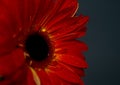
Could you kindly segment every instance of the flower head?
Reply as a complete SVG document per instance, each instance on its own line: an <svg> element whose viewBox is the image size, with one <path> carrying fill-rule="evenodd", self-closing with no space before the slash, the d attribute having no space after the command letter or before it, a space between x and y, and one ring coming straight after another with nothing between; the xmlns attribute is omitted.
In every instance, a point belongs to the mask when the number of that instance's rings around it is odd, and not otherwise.
<svg viewBox="0 0 120 85"><path fill-rule="evenodd" d="M85 35L86 31L86 24L88 20L88 17L86 16L81 15L77 16L75 15L78 8L78 4L77 0L0 0L0 85L83 85L83 81L80 77L84 76L84 68L88 67L87 63L85 62L85 58L83 54L81 53L87 50L87 48L86 44L82 42L77 40L76 38L79 38Z"/></svg>

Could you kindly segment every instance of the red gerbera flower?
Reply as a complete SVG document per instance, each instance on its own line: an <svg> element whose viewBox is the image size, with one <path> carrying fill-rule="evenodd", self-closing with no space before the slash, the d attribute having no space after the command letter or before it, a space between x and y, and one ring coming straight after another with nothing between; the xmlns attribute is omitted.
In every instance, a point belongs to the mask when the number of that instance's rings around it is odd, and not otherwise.
<svg viewBox="0 0 120 85"><path fill-rule="evenodd" d="M82 81L81 77L84 76L84 68L87 68L87 64L83 55L82 52L87 50L87 45L82 42L75 39L79 38L85 35L86 29L86 24L89 18L82 15L77 16L75 15L78 8L78 4L77 0L0 0L0 85L83 85L83 81Z"/></svg>

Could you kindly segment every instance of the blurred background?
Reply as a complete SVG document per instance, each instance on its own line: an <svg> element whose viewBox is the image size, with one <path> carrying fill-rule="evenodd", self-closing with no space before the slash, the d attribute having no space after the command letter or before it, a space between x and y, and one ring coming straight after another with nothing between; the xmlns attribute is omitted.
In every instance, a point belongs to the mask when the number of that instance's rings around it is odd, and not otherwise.
<svg viewBox="0 0 120 85"><path fill-rule="evenodd" d="M89 48L88 52L85 53L87 62L88 62L89 66L89 67L86 71L86 77L84 78L85 84L86 85L120 85L120 40L119 36L120 32L120 0L79 0L80 6L80 7L77 14L79 14L88 15L90 18L88 25L88 30L86 36L81 39L82 41L86 42Z"/></svg>

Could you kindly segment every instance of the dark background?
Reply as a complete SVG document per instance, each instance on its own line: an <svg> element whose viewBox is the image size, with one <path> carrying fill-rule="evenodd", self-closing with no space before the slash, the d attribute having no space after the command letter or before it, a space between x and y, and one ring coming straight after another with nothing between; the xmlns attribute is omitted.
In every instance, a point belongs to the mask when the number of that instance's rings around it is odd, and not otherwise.
<svg viewBox="0 0 120 85"><path fill-rule="evenodd" d="M85 84L86 85L120 85L120 40L119 36L120 32L120 0L79 0L80 6L79 11L78 9L78 14L83 13L81 14L88 15L90 18L88 25L88 28L87 35L81 39L85 42L86 42L89 48L89 51L85 53L87 62L88 62L89 66L89 67L86 71L86 77L84 78Z"/></svg>

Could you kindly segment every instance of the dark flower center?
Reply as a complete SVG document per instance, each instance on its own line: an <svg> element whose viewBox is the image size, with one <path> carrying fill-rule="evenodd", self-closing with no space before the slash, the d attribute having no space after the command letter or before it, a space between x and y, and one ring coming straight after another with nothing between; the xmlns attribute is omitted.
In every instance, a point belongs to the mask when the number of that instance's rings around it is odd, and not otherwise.
<svg viewBox="0 0 120 85"><path fill-rule="evenodd" d="M49 50L49 46L47 42L43 36L38 33L34 33L34 34L29 35L27 39L26 40L25 45L25 49L32 59L36 61L41 61L47 58L48 56Z"/></svg>
<svg viewBox="0 0 120 85"><path fill-rule="evenodd" d="M0 77L0 82L4 80L5 78L1 76Z"/></svg>

